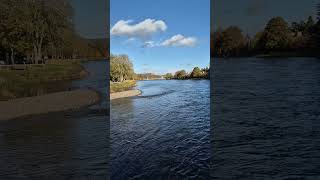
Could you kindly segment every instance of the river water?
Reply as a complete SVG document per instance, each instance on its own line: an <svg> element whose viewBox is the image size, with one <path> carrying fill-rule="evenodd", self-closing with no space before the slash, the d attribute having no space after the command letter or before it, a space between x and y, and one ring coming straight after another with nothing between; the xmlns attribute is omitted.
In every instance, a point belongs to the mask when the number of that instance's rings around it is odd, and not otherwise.
<svg viewBox="0 0 320 180"><path fill-rule="evenodd" d="M241 58L239 59L213 59L212 64L211 80L212 92L211 96L212 112L212 154L213 160L212 177L219 179L320 179L320 63L319 59L305 58L273 58L267 59Z"/></svg>
<svg viewBox="0 0 320 180"><path fill-rule="evenodd" d="M108 71L107 61L95 61L84 64L84 66L91 74L85 79L72 82L70 88L93 88L99 91L102 95L101 102L88 108L84 108L79 111L72 111L60 113L53 113L0 122L0 179L100 179L105 179L109 174L108 166L109 142L109 127L108 104L106 98L108 92L106 75Z"/></svg>
<svg viewBox="0 0 320 180"><path fill-rule="evenodd" d="M114 100L111 103L111 122L110 126L111 136L111 179L199 179L206 179L209 175L210 147L210 110L209 105L210 85L210 81L206 80L156 80L152 81L138 81L137 88L143 91L139 97Z"/></svg>
<svg viewBox="0 0 320 180"><path fill-rule="evenodd" d="M72 88L93 88L102 93L102 101L96 105L75 112L53 113L0 122L0 179L78 179L107 179L110 166L111 179L208 179L210 173L211 178L222 179L320 179L320 66L320 60L309 58L266 59L243 58L239 59L215 59L211 65L211 85L209 80L176 80L139 81L137 88L144 92L138 97L113 100L110 109L111 113L110 132L107 99L108 92L106 75L108 71L107 62L91 62L84 65L90 73L90 77L72 83ZM109 132L110 134L111 152L109 146ZM210 104L210 85L211 87L211 107ZM212 166L209 164L212 156Z"/></svg>

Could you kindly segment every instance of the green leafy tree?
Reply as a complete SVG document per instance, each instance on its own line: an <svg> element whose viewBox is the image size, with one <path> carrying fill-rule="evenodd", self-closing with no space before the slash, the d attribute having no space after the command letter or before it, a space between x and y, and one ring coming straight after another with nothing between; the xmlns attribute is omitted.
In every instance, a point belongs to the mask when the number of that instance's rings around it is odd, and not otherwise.
<svg viewBox="0 0 320 180"><path fill-rule="evenodd" d="M279 17L275 17L270 20L267 24L264 31L259 43L263 48L265 51L269 52L273 51L286 50L289 46L292 39L291 32L287 23L283 18Z"/></svg>
<svg viewBox="0 0 320 180"><path fill-rule="evenodd" d="M181 71L177 71L174 76L175 79L183 79L187 78L187 74L185 70L179 70Z"/></svg>
<svg viewBox="0 0 320 180"><path fill-rule="evenodd" d="M172 73L166 73L164 76L164 78L168 80L173 78L173 77Z"/></svg>
<svg viewBox="0 0 320 180"><path fill-rule="evenodd" d="M116 82L121 82L125 80L133 79L134 75L133 66L128 56L126 55L111 55L110 58L110 67L111 65L110 72L110 77L111 81Z"/></svg>
<svg viewBox="0 0 320 180"><path fill-rule="evenodd" d="M201 69L202 73L202 78L204 78L209 79L210 77L210 68L208 67L203 68Z"/></svg>
<svg viewBox="0 0 320 180"><path fill-rule="evenodd" d="M224 57L233 56L238 56L242 54L243 48L247 47L247 43L248 43L246 39L243 35L241 29L235 26L231 26L224 30L220 28L211 34L211 55L216 56Z"/></svg>
<svg viewBox="0 0 320 180"><path fill-rule="evenodd" d="M190 78L201 78L203 75L202 69L201 71L199 67L195 67L191 73L190 76Z"/></svg>
<svg viewBox="0 0 320 180"><path fill-rule="evenodd" d="M241 29L235 26L231 26L222 32L221 39L222 43L221 48L222 46L222 53L224 56L228 56L235 55L239 54L239 51L244 42L244 37L242 33Z"/></svg>

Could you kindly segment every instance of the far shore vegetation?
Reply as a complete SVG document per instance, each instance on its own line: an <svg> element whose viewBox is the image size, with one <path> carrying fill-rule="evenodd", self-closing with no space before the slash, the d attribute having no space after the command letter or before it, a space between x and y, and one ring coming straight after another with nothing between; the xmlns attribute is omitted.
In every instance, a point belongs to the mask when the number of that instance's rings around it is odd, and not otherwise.
<svg viewBox="0 0 320 180"><path fill-rule="evenodd" d="M224 29L220 28L211 33L211 57L284 57L296 57L300 56L309 57L320 57L320 3L319 5L318 21L314 20L312 16L310 16L305 20L298 22L292 22L290 25L283 17L274 17L267 22L265 28L261 31L252 36L246 35L238 26L231 26Z"/></svg>
<svg viewBox="0 0 320 180"><path fill-rule="evenodd" d="M80 63L87 60L105 60L108 56L107 39L92 39L84 38L76 32L73 23L73 10L70 0L57 0L53 1L35 0L7 0L0 2L0 96L0 100L5 100L19 97L24 95L23 91L27 91L29 88L36 87L41 84L78 79L85 76L86 73Z"/></svg>
<svg viewBox="0 0 320 180"><path fill-rule="evenodd" d="M192 72L189 73L184 70L180 70L173 74L172 73L168 73L164 75L158 75L151 73L137 74L134 72L133 65L128 56L123 54L121 55L115 55L111 54L110 57L110 93L125 91L133 89L136 85L136 80L169 80L174 79L178 80L195 79L209 79L209 71L210 71L208 67L200 69L199 67L195 67Z"/></svg>

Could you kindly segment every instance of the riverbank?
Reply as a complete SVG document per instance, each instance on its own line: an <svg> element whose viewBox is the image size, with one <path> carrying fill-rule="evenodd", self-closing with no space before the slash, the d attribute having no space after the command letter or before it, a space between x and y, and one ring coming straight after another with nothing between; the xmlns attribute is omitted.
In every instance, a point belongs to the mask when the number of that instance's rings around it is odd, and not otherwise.
<svg viewBox="0 0 320 180"><path fill-rule="evenodd" d="M121 92L125 91L132 90L132 88L136 86L136 81L134 80L125 80L127 81L119 82L110 82L110 93L114 93Z"/></svg>
<svg viewBox="0 0 320 180"><path fill-rule="evenodd" d="M0 69L0 101L8 100L12 99L25 97L26 91L31 88L39 86L43 84L54 83L58 81L69 81L86 77L88 73L82 66L80 61L62 61L56 62L52 61L47 64L39 65L27 65L22 69Z"/></svg>
<svg viewBox="0 0 320 180"><path fill-rule="evenodd" d="M97 103L100 99L100 95L96 91L92 90L84 89L80 89L82 90L67 91L55 93L48 94L40 96L28 97L24 98L20 98L7 101L0 101L0 120L7 120L16 118L30 115L43 114L51 112L57 112L69 110L73 110L88 106Z"/></svg>
<svg viewBox="0 0 320 180"><path fill-rule="evenodd" d="M112 100L122 98L131 97L139 95L142 93L140 90L129 90L125 91L112 93L110 95L110 100Z"/></svg>

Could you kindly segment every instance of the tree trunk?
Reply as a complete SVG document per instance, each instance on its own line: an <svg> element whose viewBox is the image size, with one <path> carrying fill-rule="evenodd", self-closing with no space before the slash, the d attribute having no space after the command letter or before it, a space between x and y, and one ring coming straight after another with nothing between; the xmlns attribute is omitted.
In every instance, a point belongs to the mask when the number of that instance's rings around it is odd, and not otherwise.
<svg viewBox="0 0 320 180"><path fill-rule="evenodd" d="M14 50L15 49L11 48L11 63L12 65L15 64L14 59Z"/></svg>
<svg viewBox="0 0 320 180"><path fill-rule="evenodd" d="M39 64L39 62L42 58L41 44L37 44L39 45L34 45L34 58L35 62L33 63L38 64Z"/></svg>
<svg viewBox="0 0 320 180"><path fill-rule="evenodd" d="M33 59L33 64L37 64L38 63L37 54L37 49L35 44L34 46L34 50L33 54L34 52Z"/></svg>
<svg viewBox="0 0 320 180"><path fill-rule="evenodd" d="M120 82L123 82L124 79L122 75L120 77Z"/></svg>

